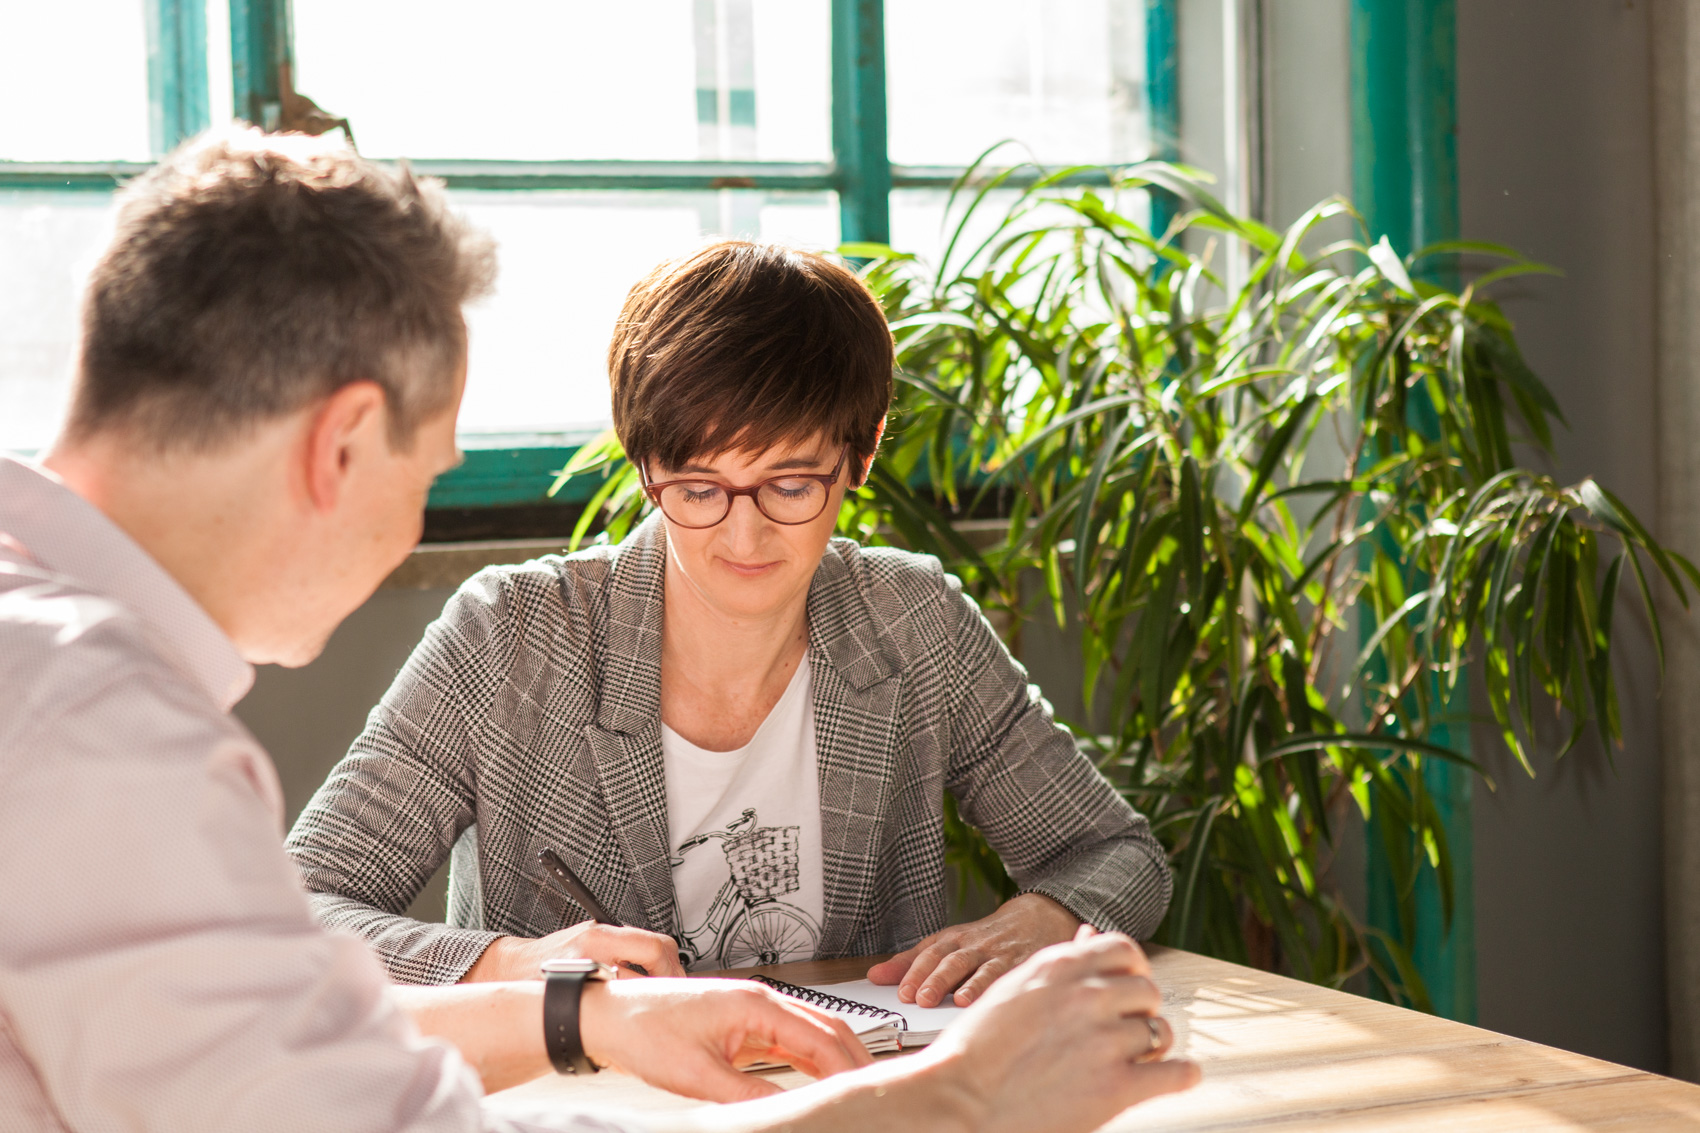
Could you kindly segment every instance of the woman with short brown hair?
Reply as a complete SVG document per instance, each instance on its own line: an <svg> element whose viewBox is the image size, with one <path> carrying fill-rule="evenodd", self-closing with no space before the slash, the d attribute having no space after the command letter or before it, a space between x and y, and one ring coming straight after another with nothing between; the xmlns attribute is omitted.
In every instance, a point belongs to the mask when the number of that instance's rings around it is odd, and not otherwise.
<svg viewBox="0 0 1700 1133"><path fill-rule="evenodd" d="M726 240L659 268L631 290L608 354L615 427L656 511L620 544L480 572L456 593L288 839L323 921L367 936L400 981L527 978L550 956L588 956L662 972L903 951L869 973L929 1007L953 992L962 1005L1039 947L1070 938L1081 922L1147 937L1165 914L1172 879L1151 829L1082 755L972 602L934 558L832 537L843 494L866 478L892 397L893 342L879 305L856 274L822 255ZM983 920L947 928L941 810L946 790L1002 857L1022 892ZM626 928L597 926L545 881L538 853L555 851ZM453 849L449 925L425 925L401 914Z"/></svg>

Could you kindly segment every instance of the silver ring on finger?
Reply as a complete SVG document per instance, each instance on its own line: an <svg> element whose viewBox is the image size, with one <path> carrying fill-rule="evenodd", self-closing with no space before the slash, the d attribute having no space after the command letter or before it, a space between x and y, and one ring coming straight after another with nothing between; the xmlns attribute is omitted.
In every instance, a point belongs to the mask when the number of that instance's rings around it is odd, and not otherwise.
<svg viewBox="0 0 1700 1133"><path fill-rule="evenodd" d="M1163 1045L1163 1038L1161 1028L1156 1016L1147 1016L1146 1021L1149 1032L1150 1042L1146 1056L1154 1055Z"/></svg>

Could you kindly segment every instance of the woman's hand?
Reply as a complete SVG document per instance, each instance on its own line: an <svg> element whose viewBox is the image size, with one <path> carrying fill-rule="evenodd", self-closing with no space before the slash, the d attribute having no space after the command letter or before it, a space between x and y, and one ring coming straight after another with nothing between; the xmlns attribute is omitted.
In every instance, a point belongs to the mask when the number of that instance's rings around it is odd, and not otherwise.
<svg viewBox="0 0 1700 1133"><path fill-rule="evenodd" d="M987 918L935 932L911 948L869 969L869 981L881 985L899 984L899 999L926 1007L936 1007L954 990L954 1003L965 1008L977 1000L994 981L1044 947L1072 939L1081 922L1062 905L1044 895L1028 893L1012 898Z"/></svg>
<svg viewBox="0 0 1700 1133"><path fill-rule="evenodd" d="M683 977L685 973L679 961L676 942L670 937L640 929L606 925L587 920L540 938L502 937L495 939L461 979L462 983L532 979L540 978L539 965L545 960L555 958L588 958L619 968L622 976L644 974L655 976Z"/></svg>
<svg viewBox="0 0 1700 1133"><path fill-rule="evenodd" d="M581 1003L582 1035L585 1052L596 1063L640 1078L654 1086L691 1097L720 1102L748 1100L782 1092L779 1087L760 1077L739 1072L739 1068L763 1061L787 1063L816 1079L871 1064L871 1056L843 1021L750 981L693 979L688 981L646 980L586 984Z"/></svg>

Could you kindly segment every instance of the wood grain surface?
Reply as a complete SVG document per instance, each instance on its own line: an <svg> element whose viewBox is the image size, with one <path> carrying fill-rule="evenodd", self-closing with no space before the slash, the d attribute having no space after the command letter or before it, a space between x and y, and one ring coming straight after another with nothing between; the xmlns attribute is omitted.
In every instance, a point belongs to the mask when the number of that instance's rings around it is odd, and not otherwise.
<svg viewBox="0 0 1700 1133"><path fill-rule="evenodd" d="M1185 952L1152 946L1151 957L1180 1054L1200 1062L1205 1075L1199 1088L1132 1108L1104 1128L1113 1131L1294 1130L1595 1130L1700 1129L1700 1086L1694 1085ZM605 1073L586 1079L550 1076L492 1096L491 1103L553 1099L567 1105L636 1110L677 1109L703 1104L658 1090L621 1074ZM808 962L755 969L801 985L862 979L872 959ZM769 1079L789 1089L810 1080L795 1071L774 1071Z"/></svg>

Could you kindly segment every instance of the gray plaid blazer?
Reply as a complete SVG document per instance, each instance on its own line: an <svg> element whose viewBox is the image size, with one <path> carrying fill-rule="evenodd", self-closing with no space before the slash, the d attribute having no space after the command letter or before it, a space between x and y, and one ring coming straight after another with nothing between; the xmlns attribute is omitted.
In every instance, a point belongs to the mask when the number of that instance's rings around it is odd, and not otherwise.
<svg viewBox="0 0 1700 1133"><path fill-rule="evenodd" d="M481 571L458 590L371 715L364 731L301 815L287 842L323 923L367 938L399 982L448 983L458 979L496 935L542 936L586 917L543 881L537 851L553 846L622 922L675 936L679 930L669 855L659 704L665 530L652 518L621 544ZM947 924L941 807L947 789L998 852L1022 890L1047 894L1096 927L1148 936L1166 911L1172 883L1164 852L1148 827L1077 749L974 604L933 558L833 539L811 583L807 609L821 805L825 907L819 947L821 958L897 951ZM451 859L448 925L422 923L401 915L446 857Z"/></svg>

